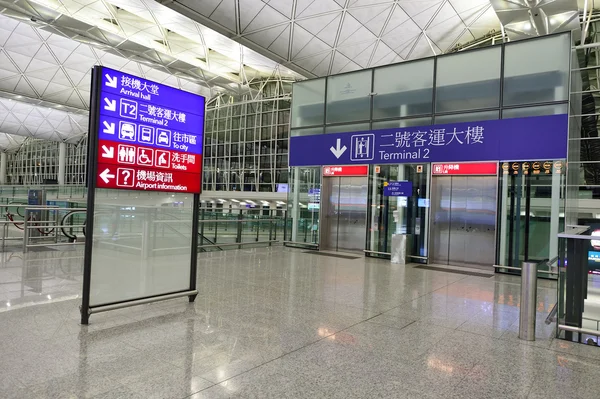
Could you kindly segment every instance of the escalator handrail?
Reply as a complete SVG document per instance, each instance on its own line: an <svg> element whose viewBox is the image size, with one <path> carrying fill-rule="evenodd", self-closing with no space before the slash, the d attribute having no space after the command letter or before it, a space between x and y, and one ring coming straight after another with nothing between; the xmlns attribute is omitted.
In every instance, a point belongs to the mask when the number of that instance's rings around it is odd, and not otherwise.
<svg viewBox="0 0 600 399"><path fill-rule="evenodd" d="M61 221L61 230L64 236L65 236L74 243L77 239L77 236L66 231L65 222L67 218L71 217L75 214L80 213L86 213L86 211L76 210L78 211L71 211L64 215ZM202 233L198 232L198 235L205 241L219 250L223 251L223 248L219 246L213 241L202 234ZM84 228L82 228L84 237L86 234L86 228L85 226L87 221L83 221ZM172 227L167 225L170 229L175 230ZM173 215L168 215L171 216Z"/></svg>
<svg viewBox="0 0 600 399"><path fill-rule="evenodd" d="M202 239L207 241L208 242L213 246L222 251L223 249L221 247L217 246L215 242L209 239L202 234L203 233L198 232L198 234ZM202 246L201 247L203 250Z"/></svg>
<svg viewBox="0 0 600 399"><path fill-rule="evenodd" d="M74 234L68 233L65 229L65 221L68 217L72 217L74 214L79 213L86 213L86 211L69 211L61 220L61 230L64 236L65 235L71 242L75 242L77 240L77 236ZM85 237L86 233L85 227L83 227L83 234ZM86 222L87 221L83 221L83 225L85 226Z"/></svg>

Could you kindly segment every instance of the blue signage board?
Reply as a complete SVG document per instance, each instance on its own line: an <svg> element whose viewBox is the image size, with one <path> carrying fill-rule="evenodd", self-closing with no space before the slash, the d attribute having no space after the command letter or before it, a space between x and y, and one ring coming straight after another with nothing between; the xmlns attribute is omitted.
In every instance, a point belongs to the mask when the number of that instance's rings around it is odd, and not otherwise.
<svg viewBox="0 0 600 399"><path fill-rule="evenodd" d="M386 196L399 196L408 197L412 196L413 186L412 182L408 181L390 181L388 182L384 182L384 186L383 195Z"/></svg>
<svg viewBox="0 0 600 399"><path fill-rule="evenodd" d="M198 115L204 117L205 101L204 97L177 89L169 86L154 82L132 75L104 67L102 67L103 73L101 86L103 94L112 94L132 100L138 100L143 103L149 103L157 108L170 109L175 108L178 114L182 112Z"/></svg>
<svg viewBox="0 0 600 399"><path fill-rule="evenodd" d="M289 166L313 166L330 165L408 163L423 162L496 161L514 161L544 159L565 159L567 154L568 128L568 114L461 123L355 132L290 137Z"/></svg>
<svg viewBox="0 0 600 399"><path fill-rule="evenodd" d="M124 189L200 193L201 189L201 178L205 105L204 97L132 75L104 67L97 67L100 74L99 85L99 95L95 106L97 139L97 174L96 186L100 188L120 188Z"/></svg>

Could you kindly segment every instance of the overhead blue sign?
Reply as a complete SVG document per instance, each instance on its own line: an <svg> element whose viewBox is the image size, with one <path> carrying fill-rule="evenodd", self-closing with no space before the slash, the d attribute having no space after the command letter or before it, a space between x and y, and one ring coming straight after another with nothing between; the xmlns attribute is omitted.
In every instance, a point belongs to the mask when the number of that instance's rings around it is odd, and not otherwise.
<svg viewBox="0 0 600 399"><path fill-rule="evenodd" d="M383 195L386 196L399 196L408 197L412 196L413 186L412 182L408 181L390 181L388 182L384 182L384 186Z"/></svg>
<svg viewBox="0 0 600 399"><path fill-rule="evenodd" d="M568 128L568 114L473 122L343 133L290 137L289 166L311 166L332 165L431 162L488 161L515 161L543 159L565 159L567 154Z"/></svg>

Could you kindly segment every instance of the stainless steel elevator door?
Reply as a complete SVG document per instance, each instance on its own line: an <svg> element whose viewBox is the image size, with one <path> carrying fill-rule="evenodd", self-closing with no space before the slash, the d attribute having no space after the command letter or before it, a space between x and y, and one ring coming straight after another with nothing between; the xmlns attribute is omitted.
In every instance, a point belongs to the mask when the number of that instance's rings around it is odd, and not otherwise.
<svg viewBox="0 0 600 399"><path fill-rule="evenodd" d="M431 191L432 195L431 208L432 228L431 233L432 263L441 264L448 264L448 250L450 235L450 208L452 189L451 184L453 179L449 178L445 178L433 177L432 182Z"/></svg>
<svg viewBox="0 0 600 399"><path fill-rule="evenodd" d="M468 184L470 192L467 209L466 227L468 238L465 244L465 263L473 265L485 265L492 266L495 262L495 240L497 201L497 176L483 176L481 177L468 177Z"/></svg>
<svg viewBox="0 0 600 399"><path fill-rule="evenodd" d="M321 196L321 248L328 250L337 250L337 235L339 211L339 187L340 183L339 178L333 177L323 178L323 184Z"/></svg>
<svg viewBox="0 0 600 399"><path fill-rule="evenodd" d="M468 239L466 227L468 218L468 199L472 193L469 191L468 178L461 176L451 176L452 182L450 220L450 231L448 257L448 264L455 265L463 265L468 256L465 252L465 246Z"/></svg>
<svg viewBox="0 0 600 399"><path fill-rule="evenodd" d="M362 251L365 247L366 233L367 207L367 201L368 185L366 177L340 177L340 215L338 223L338 250Z"/></svg>
<svg viewBox="0 0 600 399"><path fill-rule="evenodd" d="M343 250L350 251L361 251L365 248L368 182L367 177L324 177L323 182L322 198L327 200L322 205L321 213L322 217L321 226L321 249L337 251Z"/></svg>
<svg viewBox="0 0 600 399"><path fill-rule="evenodd" d="M497 202L496 198L497 176L453 176L451 177L433 177L432 182L432 242L432 262L440 264L479 266L493 266L495 259L495 231Z"/></svg>

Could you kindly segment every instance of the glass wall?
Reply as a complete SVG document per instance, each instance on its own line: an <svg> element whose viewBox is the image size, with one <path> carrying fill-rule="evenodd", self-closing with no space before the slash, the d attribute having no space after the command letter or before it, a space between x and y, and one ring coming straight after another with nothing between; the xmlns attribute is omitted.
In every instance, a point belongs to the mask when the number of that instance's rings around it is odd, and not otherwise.
<svg viewBox="0 0 600 399"><path fill-rule="evenodd" d="M392 234L407 234L409 247L407 252L413 256L413 260L420 261L425 259L428 255L429 204L430 195L429 190L429 164L399 164L395 165L386 164L370 166L369 196L368 219L369 225L366 248L374 255L390 253ZM384 184L389 181L411 181L414 189L411 197L391 197L383 195Z"/></svg>
<svg viewBox="0 0 600 399"><path fill-rule="evenodd" d="M328 124L335 123L344 123L370 119L370 106L371 78L372 72L368 69L363 71L348 73L327 78L327 96L326 121Z"/></svg>
<svg viewBox="0 0 600 399"><path fill-rule="evenodd" d="M417 115L432 114L432 102L433 83L434 73L434 58L423 60L384 67L374 70L373 92L378 94L373 96L373 119L397 118Z"/></svg>
<svg viewBox="0 0 600 399"><path fill-rule="evenodd" d="M9 153L7 160L7 185L25 185L58 184L59 154L59 142L32 138L27 138L16 152ZM66 157L65 184L85 184L87 165L87 136L85 136L76 143L66 143Z"/></svg>
<svg viewBox="0 0 600 399"><path fill-rule="evenodd" d="M206 112L203 161L204 165L203 178L203 190L220 191L247 191L278 192L278 185L288 183L288 143L290 128L290 107L289 88L280 88L278 97L253 100L249 97L224 101L212 101L208 104ZM317 85L310 83L306 87L301 85L297 92L305 107L317 96L312 91Z"/></svg>
<svg viewBox="0 0 600 399"><path fill-rule="evenodd" d="M571 40L569 33L552 36L539 38L512 43L505 48L504 67L503 105L508 106L537 103L564 101L568 100L569 84L570 57L565 54L570 54Z"/></svg>
<svg viewBox="0 0 600 399"><path fill-rule="evenodd" d="M325 117L325 89L326 79L322 78L301 82L294 83L293 92L294 100L292 112L294 116L291 125L292 128L315 125L323 125Z"/></svg>
<svg viewBox="0 0 600 399"><path fill-rule="evenodd" d="M437 63L436 84L436 113L491 108L499 107L501 68L501 46L491 48L465 52L439 58Z"/></svg>
<svg viewBox="0 0 600 399"><path fill-rule="evenodd" d="M567 113L568 104L571 37L569 32L527 40L507 43L429 58L301 82L294 85L292 100L292 136L359 131L500 119ZM394 165L370 165L369 218L368 235L365 244L365 250L386 254L390 252L391 236L396 230L410 235L413 260L428 257L428 239L429 197L429 165L398 164ZM557 251L553 235L535 233L551 224L553 232L562 221L558 215L564 215L564 181L553 175L531 177L532 188L530 199L538 208L539 217L529 227L528 234L532 234L530 253L536 258L551 255ZM383 197L383 182L391 180L410 180L418 191L411 197L402 199ZM308 199L309 185L298 184L289 200L304 204ZM298 211L290 213L292 224L300 226L302 220L315 217L314 213L304 213L299 205ZM513 227L510 238L502 230L503 244L524 238L524 226L517 224L520 236ZM550 203L546 195L547 187L558 196L557 203ZM392 215L394 211L399 211L400 218L397 223ZM506 262L508 255L504 254L497 262ZM319 234L314 234L312 240L317 245ZM549 213L553 214L552 221L546 219Z"/></svg>
<svg viewBox="0 0 600 399"><path fill-rule="evenodd" d="M286 236L289 240L297 245L304 246L311 248L319 245L319 226L322 178L320 167L312 167L308 168L291 168L291 181L288 196L288 219Z"/></svg>

